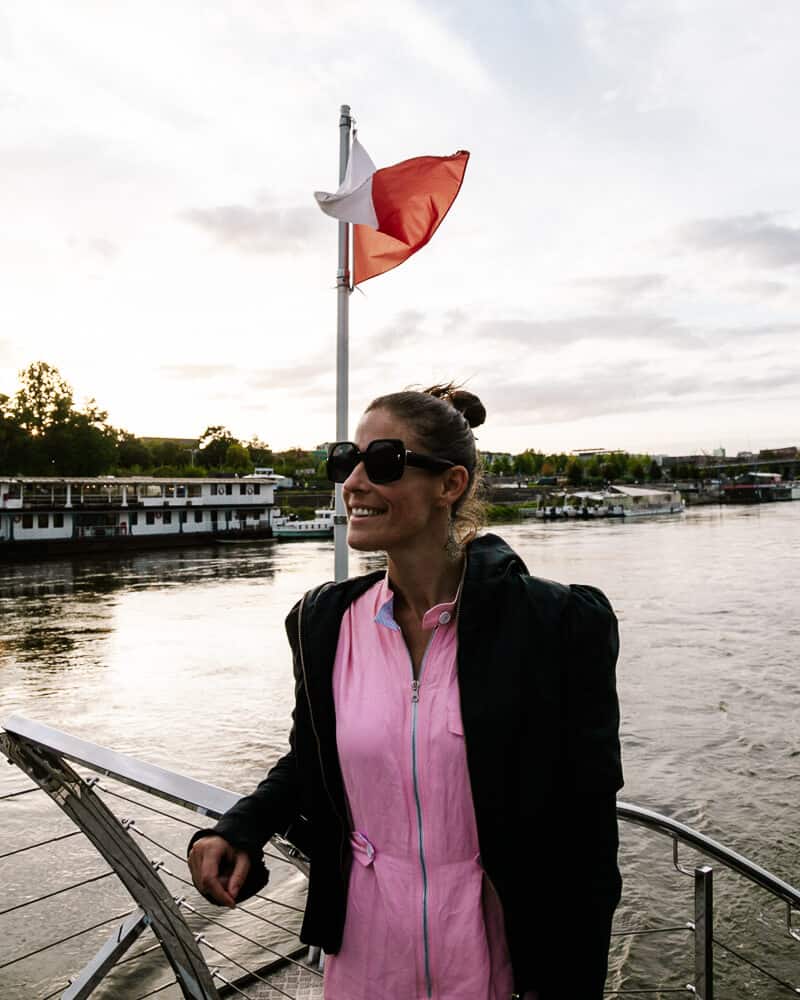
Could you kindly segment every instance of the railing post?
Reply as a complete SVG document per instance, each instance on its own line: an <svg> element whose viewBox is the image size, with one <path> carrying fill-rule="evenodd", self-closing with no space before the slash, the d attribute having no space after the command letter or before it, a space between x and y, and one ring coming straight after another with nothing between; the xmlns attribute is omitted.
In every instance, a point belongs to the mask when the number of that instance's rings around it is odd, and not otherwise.
<svg viewBox="0 0 800 1000"><path fill-rule="evenodd" d="M133 840L130 834L87 783L57 753L9 732L0 734L0 752L29 775L71 819L113 869L148 921L174 971L178 985L185 1000L219 1000L219 994L197 943L173 897L156 873L152 864ZM111 966L102 950L96 973L102 978ZM115 952L109 958L112 963L122 952ZM78 992L75 996L87 996L87 992Z"/></svg>
<svg viewBox="0 0 800 1000"><path fill-rule="evenodd" d="M695 992L700 1000L714 1000L713 931L713 870L711 866L706 865L694 868L695 892L694 940L695 954Z"/></svg>

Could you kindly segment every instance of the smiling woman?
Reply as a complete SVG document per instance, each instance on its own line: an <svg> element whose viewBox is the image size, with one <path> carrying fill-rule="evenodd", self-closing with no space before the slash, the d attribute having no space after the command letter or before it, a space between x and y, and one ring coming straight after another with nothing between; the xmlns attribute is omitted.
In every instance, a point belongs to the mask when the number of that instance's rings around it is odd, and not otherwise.
<svg viewBox="0 0 800 1000"><path fill-rule="evenodd" d="M518 556L495 535L479 536L478 463L472 428L486 418L478 397L449 385L382 396L370 403L358 426L355 440L330 446L327 474L342 486L349 517L348 542L354 549L386 552L389 569L312 590L290 611L286 626L295 661L296 705L289 750L252 794L241 800L212 828L193 837L188 860L197 886L210 900L232 907L266 882L262 846L275 831L297 837L311 856L310 883L302 939L326 952L325 1000L422 997L432 1000L506 1000L516 998L600 1000L605 979L611 919L620 894L614 793L621 785L615 669L617 649L616 619L603 593L589 586L566 587L532 577ZM584 917L581 968L569 961L569 899L580 893ZM562 869L540 863L558 855L569 861Z"/></svg>

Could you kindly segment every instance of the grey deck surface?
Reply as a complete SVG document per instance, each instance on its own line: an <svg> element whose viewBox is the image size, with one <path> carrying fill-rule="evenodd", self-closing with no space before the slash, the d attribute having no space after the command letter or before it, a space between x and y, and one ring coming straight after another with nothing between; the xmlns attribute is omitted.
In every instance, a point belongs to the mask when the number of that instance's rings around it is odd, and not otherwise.
<svg viewBox="0 0 800 1000"><path fill-rule="evenodd" d="M282 993L271 989L266 985L259 983L248 987L247 993L254 1000L285 1000L287 994L295 1000L322 1000L322 978L291 964L273 973L267 978L283 991Z"/></svg>

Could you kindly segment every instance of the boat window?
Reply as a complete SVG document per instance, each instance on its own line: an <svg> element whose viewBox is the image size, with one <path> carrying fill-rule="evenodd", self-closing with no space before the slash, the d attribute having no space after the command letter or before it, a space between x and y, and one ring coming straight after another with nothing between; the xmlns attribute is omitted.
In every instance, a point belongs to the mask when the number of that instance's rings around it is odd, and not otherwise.
<svg viewBox="0 0 800 1000"><path fill-rule="evenodd" d="M22 514L22 529L31 529L33 526L33 515L29 514Z"/></svg>
<svg viewBox="0 0 800 1000"><path fill-rule="evenodd" d="M163 512L162 519L162 523L167 524L172 524L172 512L167 510Z"/></svg>
<svg viewBox="0 0 800 1000"><path fill-rule="evenodd" d="M21 484L17 483L8 483L4 491L4 499L19 499L21 496Z"/></svg>
<svg viewBox="0 0 800 1000"><path fill-rule="evenodd" d="M187 488L187 493L186 495L190 498L196 498L201 497L202 493L202 486L199 484L189 484Z"/></svg>
<svg viewBox="0 0 800 1000"><path fill-rule="evenodd" d="M240 495L245 495L247 490L246 484L241 484L239 488Z"/></svg>
<svg viewBox="0 0 800 1000"><path fill-rule="evenodd" d="M229 484L231 483L225 485L225 489L226 495L232 495L233 491L233 484Z"/></svg>
<svg viewBox="0 0 800 1000"><path fill-rule="evenodd" d="M153 511L146 511L146 524L151 525L155 524L155 515Z"/></svg>
<svg viewBox="0 0 800 1000"><path fill-rule="evenodd" d="M203 511L199 510L194 510L194 519L195 523L203 523Z"/></svg>
<svg viewBox="0 0 800 1000"><path fill-rule="evenodd" d="M176 484L175 489L175 493L176 497L181 498L186 497L186 488L185 484Z"/></svg>
<svg viewBox="0 0 800 1000"><path fill-rule="evenodd" d="M260 495L261 489L260 484L254 484L252 488L254 496L255 495Z"/></svg>
<svg viewBox="0 0 800 1000"><path fill-rule="evenodd" d="M133 511L129 515L129 525L134 526L138 525L138 512Z"/></svg>
<svg viewBox="0 0 800 1000"><path fill-rule="evenodd" d="M155 483L148 483L143 486L143 495L150 498L160 498L162 495L162 488L161 484Z"/></svg>
<svg viewBox="0 0 800 1000"><path fill-rule="evenodd" d="M64 526L64 517L63 513L54 513L53 518L53 528L60 528Z"/></svg>
<svg viewBox="0 0 800 1000"><path fill-rule="evenodd" d="M179 520L181 524L185 524L187 520L187 512L185 511L180 511L179 514Z"/></svg>
<svg viewBox="0 0 800 1000"><path fill-rule="evenodd" d="M176 494L176 488L174 484L166 484L164 488L164 496L167 498L174 498Z"/></svg>
<svg viewBox="0 0 800 1000"><path fill-rule="evenodd" d="M40 528L49 528L49 514L39 514L37 517L37 526Z"/></svg>

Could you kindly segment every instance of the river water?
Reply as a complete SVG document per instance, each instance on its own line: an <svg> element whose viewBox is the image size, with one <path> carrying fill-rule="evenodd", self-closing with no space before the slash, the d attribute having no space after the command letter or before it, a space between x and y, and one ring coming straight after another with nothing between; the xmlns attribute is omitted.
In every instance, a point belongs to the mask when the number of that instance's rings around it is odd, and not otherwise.
<svg viewBox="0 0 800 1000"><path fill-rule="evenodd" d="M626 785L620 797L675 817L750 857L796 886L800 883L800 650L797 591L800 502L758 507L698 507L679 517L624 521L514 524L497 529L525 559L531 573L561 581L593 583L607 592L620 618L622 648L618 672ZM305 542L204 548L113 558L0 567L0 717L18 713L227 788L246 791L284 749L293 696L291 664L283 630L283 617L304 590L332 576L332 544ZM692 882L672 869L670 841L622 825L622 857L626 886L616 928L677 925L692 917ZM749 891L737 877L717 876L718 937L800 986L800 946L781 935L785 912L764 893ZM651 937L614 939L609 986L679 986L693 979L690 935L677 931ZM3 813L0 849L32 841L48 825L53 806L38 794L0 803ZM718 959L719 997L779 998L788 992L724 954ZM0 939L27 942L33 917L22 913L1 919ZM15 888L26 899L32 874L21 864L1 871L8 899ZM0 996L30 996L10 972L0 971ZM14 768L0 768L0 795L24 785ZM353 555L351 574L376 566L378 558ZM580 949L581 906L576 899L574 926L566 929ZM44 924L53 919L53 908L34 918ZM569 859L542 859L543 863L569 863Z"/></svg>

